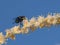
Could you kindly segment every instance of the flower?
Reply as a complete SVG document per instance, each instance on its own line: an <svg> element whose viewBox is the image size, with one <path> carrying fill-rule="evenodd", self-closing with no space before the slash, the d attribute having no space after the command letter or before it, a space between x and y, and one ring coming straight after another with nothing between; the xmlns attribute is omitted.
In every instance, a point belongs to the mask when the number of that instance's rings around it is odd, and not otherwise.
<svg viewBox="0 0 60 45"><path fill-rule="evenodd" d="M38 27L40 24L37 20L34 25L34 26Z"/></svg>
<svg viewBox="0 0 60 45"><path fill-rule="evenodd" d="M42 28L46 25L44 23L40 23L39 27Z"/></svg>
<svg viewBox="0 0 60 45"><path fill-rule="evenodd" d="M29 27L30 25L31 24L27 21L29 20L23 20L23 26L25 27Z"/></svg>
<svg viewBox="0 0 60 45"><path fill-rule="evenodd" d="M22 34L27 33L29 32L28 28L24 27L22 27L21 32Z"/></svg>
<svg viewBox="0 0 60 45"><path fill-rule="evenodd" d="M16 26L12 28L11 27L11 31L15 34L20 34L21 33L20 29L21 30L20 26Z"/></svg>
<svg viewBox="0 0 60 45"><path fill-rule="evenodd" d="M34 17L30 19L30 24L33 25L36 21L36 19Z"/></svg>
<svg viewBox="0 0 60 45"><path fill-rule="evenodd" d="M34 31L37 27L33 25L29 27L30 29L30 30Z"/></svg>
<svg viewBox="0 0 60 45"><path fill-rule="evenodd" d="M39 16L37 20L38 20L39 24L40 23L44 22L44 17L43 16Z"/></svg>
<svg viewBox="0 0 60 45"><path fill-rule="evenodd" d="M4 34L3 36L2 32L0 32L0 44L4 44L6 40Z"/></svg>
<svg viewBox="0 0 60 45"><path fill-rule="evenodd" d="M60 13L58 14L56 14L57 24L60 24Z"/></svg>
<svg viewBox="0 0 60 45"><path fill-rule="evenodd" d="M7 31L6 29L6 34L5 38L12 38L10 39L15 40L15 35L11 32L12 31L8 29Z"/></svg>

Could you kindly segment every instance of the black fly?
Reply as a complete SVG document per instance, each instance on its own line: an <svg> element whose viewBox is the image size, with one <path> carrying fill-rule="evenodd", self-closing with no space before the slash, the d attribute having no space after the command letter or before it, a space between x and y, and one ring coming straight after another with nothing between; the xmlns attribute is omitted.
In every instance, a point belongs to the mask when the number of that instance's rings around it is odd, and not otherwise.
<svg viewBox="0 0 60 45"><path fill-rule="evenodd" d="M15 23L19 23L23 22L24 18L25 19L27 18L24 16L19 16L15 19Z"/></svg>

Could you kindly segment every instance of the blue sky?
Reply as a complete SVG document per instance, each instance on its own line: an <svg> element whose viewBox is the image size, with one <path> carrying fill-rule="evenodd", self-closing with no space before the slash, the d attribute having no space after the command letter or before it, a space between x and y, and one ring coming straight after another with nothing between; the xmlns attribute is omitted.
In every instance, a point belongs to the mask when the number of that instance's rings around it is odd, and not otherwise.
<svg viewBox="0 0 60 45"><path fill-rule="evenodd" d="M45 14L49 13L53 13L57 12L60 13L60 0L0 0L0 32L6 33L4 31L9 28L13 27L13 26L17 24L13 24L14 20L14 18L17 18L15 17L23 15L30 19L32 16L36 16L35 17L39 15L43 14L43 16L48 16ZM53 26L50 28L46 28L38 29L35 31L28 34L21 35L20 33L20 35L16 35L16 40L14 41L9 39L7 45L55 45L59 43L60 43L60 26L55 26L57 27Z"/></svg>

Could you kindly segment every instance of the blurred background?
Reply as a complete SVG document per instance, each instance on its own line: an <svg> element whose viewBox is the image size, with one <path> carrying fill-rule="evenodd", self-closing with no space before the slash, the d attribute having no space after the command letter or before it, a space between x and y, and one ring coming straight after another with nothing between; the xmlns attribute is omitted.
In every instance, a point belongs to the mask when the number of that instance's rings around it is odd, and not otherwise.
<svg viewBox="0 0 60 45"><path fill-rule="evenodd" d="M5 35L5 30L10 28L18 24L13 24L14 22L16 17L19 16L23 15L27 17L29 19L31 19L34 15L34 17L38 17L39 15L46 16L47 16L48 13L60 13L60 7L59 3L60 5L60 0L0 0L0 32L3 32ZM33 32L27 34L23 34L22 36L22 34L18 35L16 35L16 40L11 40L9 39L7 44L5 45L53 45L60 44L60 26L53 26L49 28L41 28L40 30L40 28Z"/></svg>

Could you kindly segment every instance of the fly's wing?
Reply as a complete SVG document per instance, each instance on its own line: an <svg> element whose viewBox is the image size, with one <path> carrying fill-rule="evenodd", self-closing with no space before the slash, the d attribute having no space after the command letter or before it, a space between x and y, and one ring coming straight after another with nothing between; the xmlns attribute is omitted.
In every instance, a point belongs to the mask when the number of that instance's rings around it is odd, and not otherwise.
<svg viewBox="0 0 60 45"><path fill-rule="evenodd" d="M15 35L13 34L11 34L10 38L13 40L15 40Z"/></svg>

